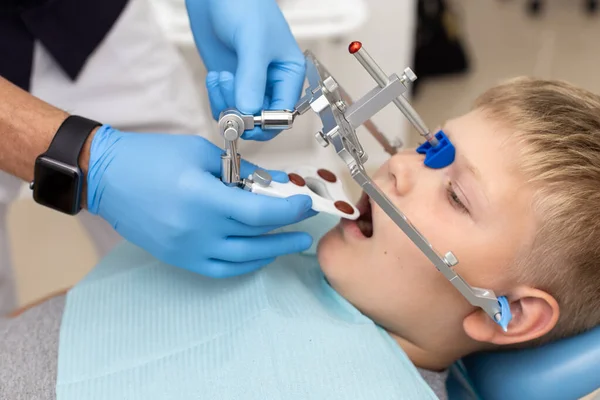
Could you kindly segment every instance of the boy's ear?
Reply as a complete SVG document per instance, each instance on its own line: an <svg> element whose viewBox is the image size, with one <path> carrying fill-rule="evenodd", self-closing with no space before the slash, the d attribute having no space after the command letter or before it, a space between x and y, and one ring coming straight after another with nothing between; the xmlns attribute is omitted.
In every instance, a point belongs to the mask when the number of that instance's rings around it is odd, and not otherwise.
<svg viewBox="0 0 600 400"><path fill-rule="evenodd" d="M559 314L559 306L554 297L544 291L525 286L521 286L512 291L507 297L509 301L512 317L506 332L486 314L483 310L479 309L468 315L463 322L463 329L468 336L477 341L490 343L496 345L508 345L526 342L543 336L554 328L558 320Z"/></svg>

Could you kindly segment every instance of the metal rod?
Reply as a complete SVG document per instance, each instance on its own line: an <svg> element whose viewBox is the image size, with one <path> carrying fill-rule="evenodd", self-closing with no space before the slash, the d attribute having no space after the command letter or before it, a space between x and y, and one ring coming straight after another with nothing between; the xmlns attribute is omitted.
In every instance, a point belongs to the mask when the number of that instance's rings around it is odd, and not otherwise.
<svg viewBox="0 0 600 400"><path fill-rule="evenodd" d="M354 55L359 62L373 78L379 86L383 88L389 84L389 79L385 73L365 49L360 42L355 41L350 44L349 49L350 53ZM410 104L403 96L398 96L393 102L396 106L405 116L428 142L434 147L438 146L438 142L434 135L429 131L424 122Z"/></svg>
<svg viewBox="0 0 600 400"><path fill-rule="evenodd" d="M241 163L240 156L237 151L237 141L238 140L230 142L230 143L229 149L228 147L227 151L233 161L233 167L232 172L236 183L240 183L240 171Z"/></svg>

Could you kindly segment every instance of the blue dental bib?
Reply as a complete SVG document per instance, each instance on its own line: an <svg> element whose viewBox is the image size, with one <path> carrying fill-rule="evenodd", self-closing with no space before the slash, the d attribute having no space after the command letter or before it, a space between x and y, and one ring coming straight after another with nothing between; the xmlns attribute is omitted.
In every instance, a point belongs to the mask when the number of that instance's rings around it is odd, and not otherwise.
<svg viewBox="0 0 600 400"><path fill-rule="evenodd" d="M161 263L142 250L128 243L123 243L107 257L68 294L60 335L57 400L121 400L195 399L278 400L325 399L330 400L437 399L406 355L387 333L362 314L328 285L318 265L314 251L278 258L276 262L255 273L235 278L219 280L208 278ZM316 233L315 242L330 226L319 216L304 222L303 230Z"/></svg>

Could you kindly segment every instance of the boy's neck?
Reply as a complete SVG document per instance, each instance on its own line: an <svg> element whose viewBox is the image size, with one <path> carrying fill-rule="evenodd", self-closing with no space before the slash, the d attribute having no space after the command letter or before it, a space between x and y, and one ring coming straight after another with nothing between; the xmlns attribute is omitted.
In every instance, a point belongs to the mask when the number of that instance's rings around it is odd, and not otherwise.
<svg viewBox="0 0 600 400"><path fill-rule="evenodd" d="M444 371L459 358L457 347L448 345L447 351L433 351L420 347L401 337L393 333L388 331L388 333L399 345L407 355L415 366L422 369L439 372Z"/></svg>

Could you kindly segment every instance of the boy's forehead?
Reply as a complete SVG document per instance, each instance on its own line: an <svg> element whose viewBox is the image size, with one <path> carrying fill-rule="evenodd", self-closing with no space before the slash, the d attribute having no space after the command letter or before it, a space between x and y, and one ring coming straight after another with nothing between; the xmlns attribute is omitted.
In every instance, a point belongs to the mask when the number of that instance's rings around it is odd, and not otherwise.
<svg viewBox="0 0 600 400"><path fill-rule="evenodd" d="M474 176L492 195L503 197L509 195L510 189L520 187L522 183L515 169L515 163L517 155L516 147L511 139L510 131L500 123L493 120L481 111L475 110L468 113L452 119L445 122L443 129L456 147L456 161L453 165L460 173L467 172ZM499 185L498 180L510 185Z"/></svg>
<svg viewBox="0 0 600 400"><path fill-rule="evenodd" d="M491 118L481 110L476 109L447 120L443 123L444 128L455 130L459 130L461 132L455 132L455 134L461 137L464 136L471 136L478 132L483 131L488 133L496 129L500 128L500 124Z"/></svg>
<svg viewBox="0 0 600 400"><path fill-rule="evenodd" d="M506 158L506 153L512 153L515 148L511 139L510 130L498 122L490 118L481 111L475 110L468 113L449 120L444 123L442 128L452 141L460 155L467 158L472 162L472 166L479 169L480 165L475 165L483 161L484 165L489 163L484 161L494 158L498 158L507 161L513 157Z"/></svg>

